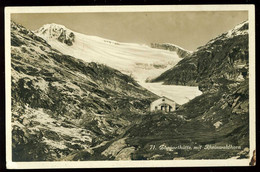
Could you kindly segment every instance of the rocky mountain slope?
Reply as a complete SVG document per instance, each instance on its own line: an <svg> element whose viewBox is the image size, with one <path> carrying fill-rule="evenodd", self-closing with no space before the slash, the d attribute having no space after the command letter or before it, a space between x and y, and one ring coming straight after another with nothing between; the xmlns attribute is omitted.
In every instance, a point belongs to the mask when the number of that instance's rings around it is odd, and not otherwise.
<svg viewBox="0 0 260 172"><path fill-rule="evenodd" d="M132 78L116 70L101 64L89 63L61 53L57 50L52 48L45 40L37 36L31 31L13 22L11 24L11 46L12 106L12 143L13 161L27 161L60 160L66 158L75 151L81 151L93 155L94 149L99 147L99 145L122 134L125 127L129 126L133 121L134 117L142 114L156 96L143 88ZM68 43L67 35L59 40ZM73 41L71 34L69 34L69 40ZM76 157L72 160L80 160Z"/></svg>
<svg viewBox="0 0 260 172"><path fill-rule="evenodd" d="M247 74L248 68L248 21L247 21L240 24L233 29L211 40L204 46L200 47L190 56L182 60L175 66L171 69L165 72L152 81L155 82L164 82L164 84L191 85L199 85L202 91L211 87L230 84L237 82L243 81Z"/></svg>
<svg viewBox="0 0 260 172"><path fill-rule="evenodd" d="M187 50L184 49L176 45L168 43L151 43L151 47L154 48L162 49L171 51L176 52L179 57L184 58L191 55L192 53L191 51Z"/></svg>

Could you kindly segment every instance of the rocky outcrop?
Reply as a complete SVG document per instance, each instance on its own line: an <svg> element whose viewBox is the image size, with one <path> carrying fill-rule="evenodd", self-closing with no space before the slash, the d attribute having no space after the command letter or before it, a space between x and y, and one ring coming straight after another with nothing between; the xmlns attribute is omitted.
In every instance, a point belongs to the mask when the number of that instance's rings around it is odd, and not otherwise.
<svg viewBox="0 0 260 172"><path fill-rule="evenodd" d="M176 52L179 57L181 58L185 58L191 55L192 53L193 52L184 49L176 45L168 43L151 43L151 47L154 48L162 49Z"/></svg>
<svg viewBox="0 0 260 172"><path fill-rule="evenodd" d="M39 35L44 38L48 40L51 39L56 39L62 43L64 43L69 46L72 46L75 40L75 34L70 30L65 27L66 26L55 24L47 24L45 25L34 32L37 35Z"/></svg>

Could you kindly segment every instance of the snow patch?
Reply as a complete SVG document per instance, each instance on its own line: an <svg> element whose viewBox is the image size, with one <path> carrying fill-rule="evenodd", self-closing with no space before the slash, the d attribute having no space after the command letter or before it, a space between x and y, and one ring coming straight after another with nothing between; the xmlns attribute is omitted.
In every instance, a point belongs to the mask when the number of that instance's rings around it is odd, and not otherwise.
<svg viewBox="0 0 260 172"><path fill-rule="evenodd" d="M221 124L222 126L222 122L221 121L217 121L217 122L212 125L214 125L216 129L220 127Z"/></svg>
<svg viewBox="0 0 260 172"><path fill-rule="evenodd" d="M35 87L36 86L40 89L44 91L47 91L48 90L48 86L49 82L46 82L44 79L40 78L36 81L38 82L34 82Z"/></svg>
<svg viewBox="0 0 260 172"><path fill-rule="evenodd" d="M46 138L44 136L43 138L43 142L52 147L60 149L65 149L68 147L66 146L65 146L63 142L58 141L54 141Z"/></svg>

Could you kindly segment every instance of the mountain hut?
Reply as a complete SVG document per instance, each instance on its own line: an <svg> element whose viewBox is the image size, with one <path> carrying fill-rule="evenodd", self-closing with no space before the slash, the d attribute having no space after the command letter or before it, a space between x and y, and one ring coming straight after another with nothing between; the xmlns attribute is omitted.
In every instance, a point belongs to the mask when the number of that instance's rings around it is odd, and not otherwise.
<svg viewBox="0 0 260 172"><path fill-rule="evenodd" d="M170 99L163 96L163 97L160 98L154 101L150 104L150 110L151 112L156 111L172 112L176 110L176 102Z"/></svg>

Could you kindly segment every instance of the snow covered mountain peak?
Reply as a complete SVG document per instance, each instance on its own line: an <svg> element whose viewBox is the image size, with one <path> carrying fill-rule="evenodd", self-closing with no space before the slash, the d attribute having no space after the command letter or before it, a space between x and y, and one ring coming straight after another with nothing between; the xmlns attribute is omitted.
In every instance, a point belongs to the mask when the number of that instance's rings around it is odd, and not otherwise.
<svg viewBox="0 0 260 172"><path fill-rule="evenodd" d="M35 31L36 35L41 37L44 39L54 48L65 54L81 59L87 62L94 62L103 64L107 65L124 73L132 76L138 81L145 82L146 79L150 79L160 75L161 73L175 65L181 59L177 53L173 51L169 51L165 50L152 48L146 45L142 45L133 43L125 43L107 39L96 36L87 35L73 31L69 29L64 26L56 24L46 24L39 29Z"/></svg>
<svg viewBox="0 0 260 172"><path fill-rule="evenodd" d="M247 35L248 33L249 24L248 20L246 21L245 21L237 25L232 29L222 34L211 40L207 43L205 47L207 47L212 46L210 45L217 41L222 41L233 38L233 37L241 35ZM200 46L196 51L201 48Z"/></svg>
<svg viewBox="0 0 260 172"><path fill-rule="evenodd" d="M67 28L63 25L55 24L56 23L52 23L50 24L46 24L42 26L42 27L35 31L35 35L36 33L39 37L40 36L46 40L46 41L54 39L57 39L59 42L67 44L69 46L73 45L73 43L75 40L75 34L71 30Z"/></svg>
<svg viewBox="0 0 260 172"><path fill-rule="evenodd" d="M249 22L247 21L245 21L239 24L234 28L230 30L226 33L226 37L230 37L239 35L243 35L248 34L248 28Z"/></svg>
<svg viewBox="0 0 260 172"><path fill-rule="evenodd" d="M63 25L54 23L47 23L49 24L45 24L39 29L43 28L47 29L52 28L58 28L56 29L62 28L66 30L68 29Z"/></svg>

